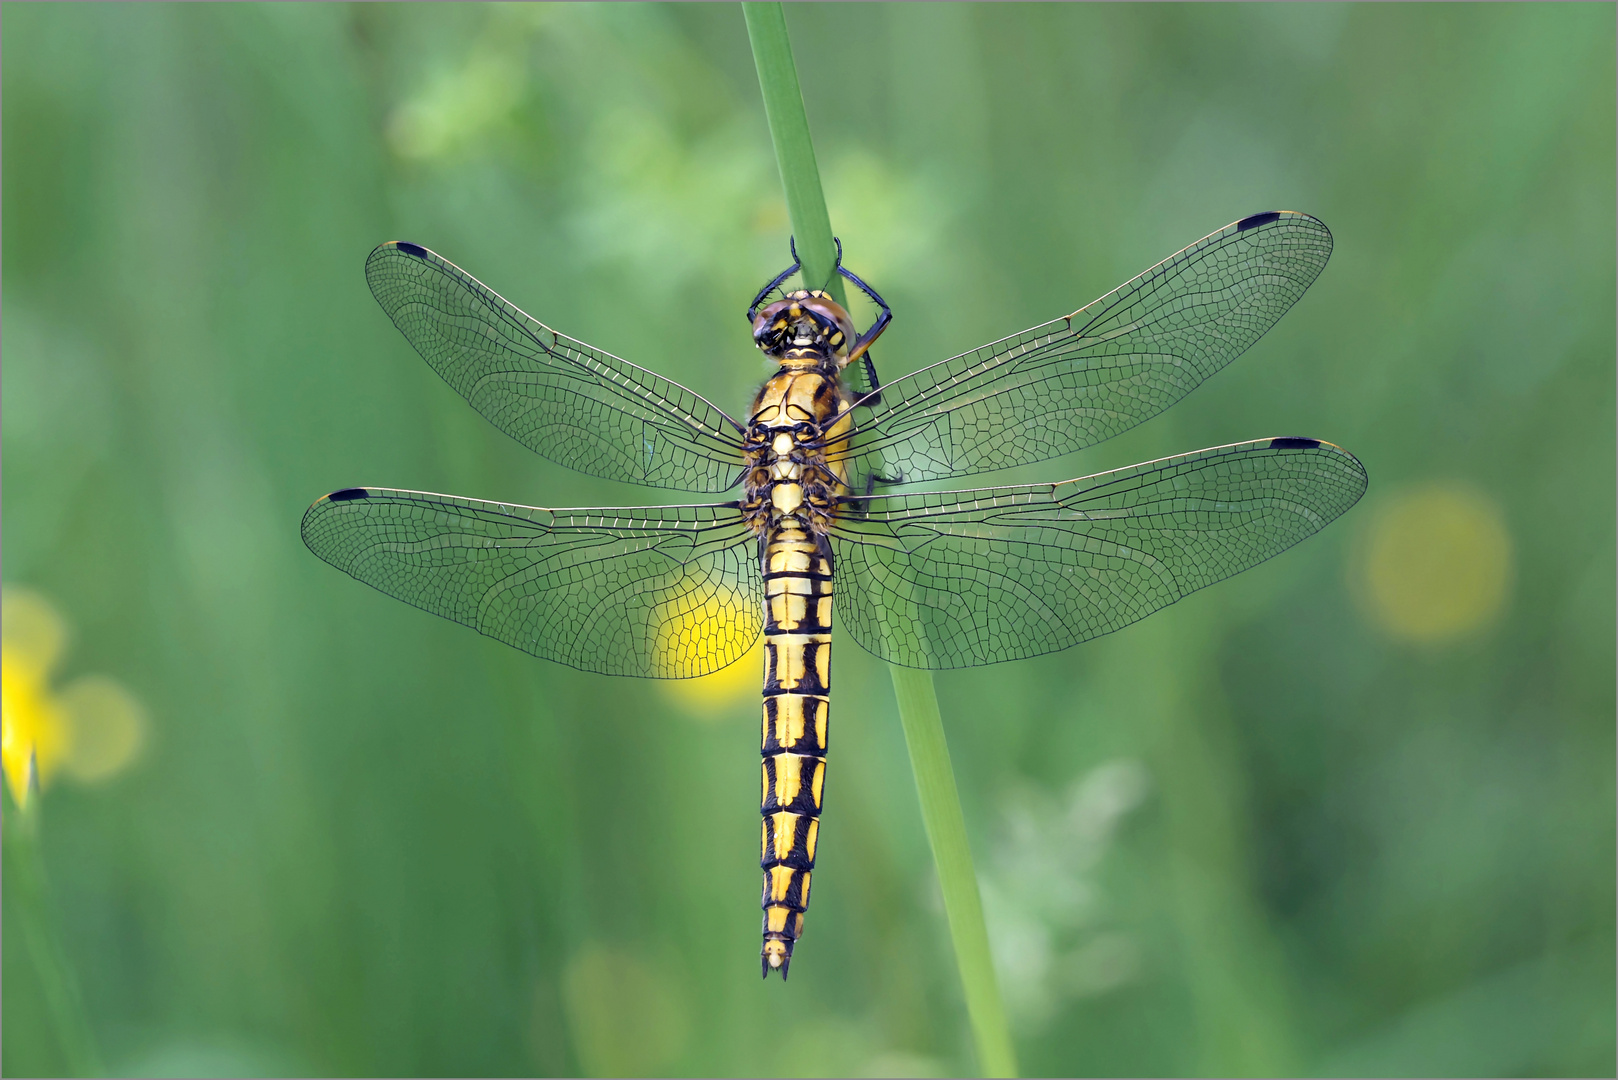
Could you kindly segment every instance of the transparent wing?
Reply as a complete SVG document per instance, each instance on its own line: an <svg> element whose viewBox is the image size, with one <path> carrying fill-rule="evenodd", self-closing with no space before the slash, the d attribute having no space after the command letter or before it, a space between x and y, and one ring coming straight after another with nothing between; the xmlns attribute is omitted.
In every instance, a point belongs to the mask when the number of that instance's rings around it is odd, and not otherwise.
<svg viewBox="0 0 1618 1080"><path fill-rule="evenodd" d="M1299 299L1325 266L1332 247L1330 232L1315 218L1296 212L1270 212L1247 217L1203 238L1077 312L889 382L855 414L858 433L849 450L856 490L863 490L863 475L877 474L905 483L980 473L1048 459L1096 444L1163 411L1247 349Z"/></svg>
<svg viewBox="0 0 1618 1080"><path fill-rule="evenodd" d="M715 671L742 656L761 632L762 588L755 541L734 505L552 510L386 488L354 488L324 496L305 513L301 531L305 543L319 557L378 590L540 657L592 672L664 678L692 677Z"/></svg>
<svg viewBox="0 0 1618 1080"><path fill-rule="evenodd" d="M928 668L970 667L1054 652L1126 626L1199 589L1256 565L1318 531L1352 505L1366 489L1366 473L1358 460L1335 445L1308 439L1269 439L1209 449L1060 483L847 500L834 523L836 619L868 650L895 664Z"/></svg>
<svg viewBox="0 0 1618 1080"><path fill-rule="evenodd" d="M365 274L375 297L399 329L436 372L497 427L540 455L578 471L608 479L701 492L720 492L734 485L742 473L737 423L706 400L679 384L551 330L436 253L414 244L390 241L371 252Z"/></svg>

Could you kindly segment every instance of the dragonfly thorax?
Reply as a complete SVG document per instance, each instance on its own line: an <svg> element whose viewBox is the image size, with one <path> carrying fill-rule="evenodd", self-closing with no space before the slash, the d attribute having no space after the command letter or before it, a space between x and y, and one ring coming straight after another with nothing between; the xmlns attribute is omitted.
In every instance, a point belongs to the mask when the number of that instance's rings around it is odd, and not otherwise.
<svg viewBox="0 0 1618 1080"><path fill-rule="evenodd" d="M835 375L784 365L760 390L754 401L745 446L747 460L742 507L749 524L761 535L791 517L811 533L823 533L835 511L836 500L847 485L842 466L831 461L828 453L846 441L849 430L845 399Z"/></svg>
<svg viewBox="0 0 1618 1080"><path fill-rule="evenodd" d="M829 374L838 371L847 363L849 350L856 337L851 317L847 311L828 294L819 290L800 290L789 293L782 299L758 311L754 319L754 340L761 351L784 367L796 370L818 370Z"/></svg>

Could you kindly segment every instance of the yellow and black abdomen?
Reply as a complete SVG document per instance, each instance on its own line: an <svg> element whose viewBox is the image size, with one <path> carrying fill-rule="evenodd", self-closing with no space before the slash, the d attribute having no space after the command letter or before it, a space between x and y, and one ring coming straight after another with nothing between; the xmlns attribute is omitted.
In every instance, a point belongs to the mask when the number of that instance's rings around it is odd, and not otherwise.
<svg viewBox="0 0 1618 1080"><path fill-rule="evenodd" d="M830 358L822 357L812 366L789 354L756 397L749 427L750 454L742 510L763 541L765 671L763 693L761 845L763 928L762 967L765 978L774 970L786 978L794 944L802 932L816 854L826 768L833 577L831 550L825 534L847 483L840 469L828 463L828 449L845 442L852 427L847 418L837 419L847 407Z"/></svg>
<svg viewBox="0 0 1618 1080"><path fill-rule="evenodd" d="M765 596L762 770L763 974L778 970L785 979L794 943L802 932L817 844L825 774L828 723L832 593L832 566L828 548L793 519L786 519L770 531L765 552L764 575Z"/></svg>

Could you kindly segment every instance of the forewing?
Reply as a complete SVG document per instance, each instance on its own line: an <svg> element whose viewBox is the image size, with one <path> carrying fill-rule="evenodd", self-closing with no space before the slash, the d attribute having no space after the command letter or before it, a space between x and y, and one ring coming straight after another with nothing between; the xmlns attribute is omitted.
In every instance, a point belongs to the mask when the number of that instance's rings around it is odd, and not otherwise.
<svg viewBox="0 0 1618 1080"><path fill-rule="evenodd" d="M395 489L355 488L327 495L308 509L302 524L303 541L322 559L383 592L540 657L601 674L680 678L709 674L742 656L758 637L762 622L761 578L752 537L734 505L550 510Z"/></svg>
<svg viewBox="0 0 1618 1080"><path fill-rule="evenodd" d="M1126 626L1195 591L1257 564L1320 530L1354 503L1366 489L1366 472L1356 458L1332 444L1306 439L1268 439L1205 450L1060 483L847 500L834 523L836 618L865 648L891 663L922 668L971 667L1054 652Z"/></svg>
<svg viewBox="0 0 1618 1080"><path fill-rule="evenodd" d="M435 371L497 427L545 458L590 475L652 486L715 493L733 486L742 473L739 427L727 415L688 388L549 329L449 261L418 245L391 241L375 249L366 262L366 276L375 297L399 329Z"/></svg>
<svg viewBox="0 0 1618 1080"><path fill-rule="evenodd" d="M1075 313L889 382L855 414L859 432L850 449L856 476L874 473L905 483L987 472L1056 457L1103 441L1163 411L1247 349L1293 305L1324 268L1332 247L1330 232L1315 218L1296 212L1268 212L1240 220L1200 240Z"/></svg>

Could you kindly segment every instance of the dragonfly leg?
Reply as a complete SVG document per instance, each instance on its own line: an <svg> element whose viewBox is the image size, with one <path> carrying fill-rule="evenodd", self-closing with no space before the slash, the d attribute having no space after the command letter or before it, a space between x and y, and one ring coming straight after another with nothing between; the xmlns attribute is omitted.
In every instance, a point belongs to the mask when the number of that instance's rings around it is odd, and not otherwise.
<svg viewBox="0 0 1618 1080"><path fill-rule="evenodd" d="M789 245L793 258L792 264L759 290L747 312L747 317L750 323L755 319L757 310L763 303L768 294L779 286L794 273L800 269L800 263L795 250L795 241L789 237Z"/></svg>
<svg viewBox="0 0 1618 1080"><path fill-rule="evenodd" d="M840 509L839 513L849 513L852 517L865 518L869 517L869 504L874 495L876 483L895 484L904 483L902 478L889 478L874 474L867 474L864 494L844 496L838 500L839 507L852 509Z"/></svg>
<svg viewBox="0 0 1618 1080"><path fill-rule="evenodd" d="M869 348L891 323L892 317L891 309L879 294L859 277L843 266L841 260L842 251L839 239L837 245L838 257L837 272L857 287L879 307L880 313L871 326L858 338L849 354L849 363L861 363L870 385L870 391L860 399L865 404L879 403L881 386L874 364L868 353Z"/></svg>
<svg viewBox="0 0 1618 1080"><path fill-rule="evenodd" d="M868 405L873 405L881 403L881 386L872 357L868 351L859 359L871 388L869 392L861 397L861 403Z"/></svg>
<svg viewBox="0 0 1618 1080"><path fill-rule="evenodd" d="M866 494L867 498L873 495L876 483L880 483L892 485L901 484L905 482L902 475L892 478L876 473L867 474L867 487Z"/></svg>

